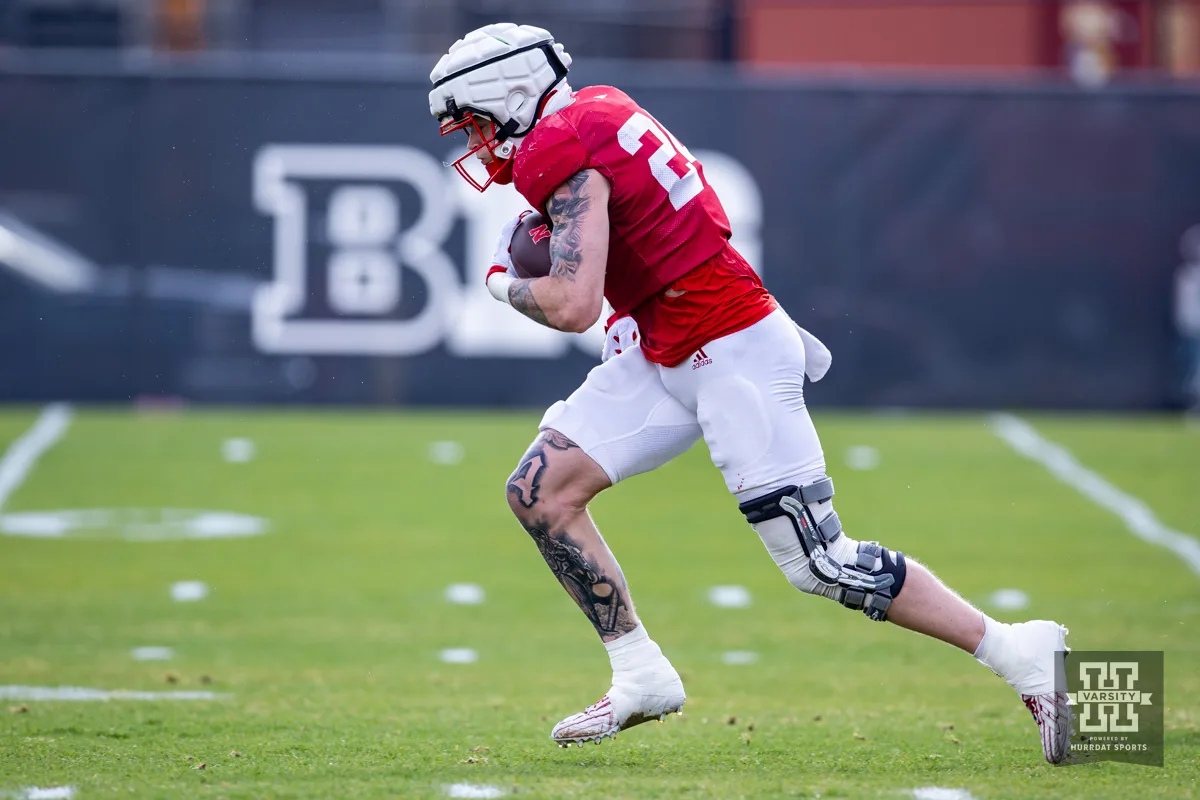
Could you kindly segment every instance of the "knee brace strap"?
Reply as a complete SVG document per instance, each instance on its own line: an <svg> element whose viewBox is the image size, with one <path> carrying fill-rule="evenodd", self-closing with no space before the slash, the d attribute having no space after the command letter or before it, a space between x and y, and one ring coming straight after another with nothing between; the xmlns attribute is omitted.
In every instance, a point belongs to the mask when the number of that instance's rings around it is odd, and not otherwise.
<svg viewBox="0 0 1200 800"><path fill-rule="evenodd" d="M780 516L785 513L779 507L779 500L784 497L793 497L804 504L825 502L834 496L834 486L831 478L825 477L815 482L802 487L788 486L764 496L740 504L739 508L751 524L768 519Z"/></svg>
<svg viewBox="0 0 1200 800"><path fill-rule="evenodd" d="M818 523L805 506L809 504L824 503L834 496L833 481L827 477L803 487L788 486L764 496L740 504L739 509L746 517L749 523L754 524L778 517L787 516L792 520L807 555L812 556L810 541L814 540L820 544L834 543L843 530L836 512L832 512Z"/></svg>
<svg viewBox="0 0 1200 800"><path fill-rule="evenodd" d="M848 608L861 611L869 618L876 621L885 621L891 604L902 588L906 577L906 560L900 551L891 551L875 542L859 542L855 564L845 565L837 582L844 588L839 601Z"/></svg>

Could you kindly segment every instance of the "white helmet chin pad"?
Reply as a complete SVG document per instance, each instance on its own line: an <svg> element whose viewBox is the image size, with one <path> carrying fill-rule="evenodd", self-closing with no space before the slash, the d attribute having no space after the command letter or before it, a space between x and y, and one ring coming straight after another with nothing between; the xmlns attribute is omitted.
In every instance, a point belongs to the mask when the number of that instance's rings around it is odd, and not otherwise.
<svg viewBox="0 0 1200 800"><path fill-rule="evenodd" d="M497 152L502 157L510 156L516 143L508 141L510 137L518 139L528 133L537 121L545 99L565 78L571 59L561 44L555 43L548 31L532 26L498 22L475 30L456 42L439 61L429 76L435 86L429 94L430 112L436 118L454 116L460 111L470 111L490 117L503 132Z"/></svg>

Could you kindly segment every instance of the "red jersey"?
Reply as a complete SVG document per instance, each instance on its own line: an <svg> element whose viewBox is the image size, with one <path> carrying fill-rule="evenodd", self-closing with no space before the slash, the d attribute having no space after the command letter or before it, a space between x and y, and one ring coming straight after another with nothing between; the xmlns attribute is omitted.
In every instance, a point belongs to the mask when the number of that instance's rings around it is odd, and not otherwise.
<svg viewBox="0 0 1200 800"><path fill-rule="evenodd" d="M570 105L542 119L521 143L514 160L514 184L532 207L543 210L552 193L577 172L593 168L605 176L612 186L609 204L610 237L604 292L616 315L631 314L640 326L643 353L649 361L675 367L705 343L753 325L777 306L749 265L729 244L730 226L719 200L704 178L702 166L674 136L623 92L613 87L597 86L577 90Z"/></svg>

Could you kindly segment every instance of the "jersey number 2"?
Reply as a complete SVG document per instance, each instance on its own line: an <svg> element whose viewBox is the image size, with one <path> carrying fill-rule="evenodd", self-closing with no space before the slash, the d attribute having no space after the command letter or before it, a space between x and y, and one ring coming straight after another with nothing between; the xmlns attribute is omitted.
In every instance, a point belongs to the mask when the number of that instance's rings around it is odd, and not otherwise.
<svg viewBox="0 0 1200 800"><path fill-rule="evenodd" d="M653 177L667 192L672 205L677 211L703 191L704 184L697 168L697 162L684 146L654 120L642 112L635 112L618 131L617 138L622 148L632 155L648 152L648 160Z"/></svg>

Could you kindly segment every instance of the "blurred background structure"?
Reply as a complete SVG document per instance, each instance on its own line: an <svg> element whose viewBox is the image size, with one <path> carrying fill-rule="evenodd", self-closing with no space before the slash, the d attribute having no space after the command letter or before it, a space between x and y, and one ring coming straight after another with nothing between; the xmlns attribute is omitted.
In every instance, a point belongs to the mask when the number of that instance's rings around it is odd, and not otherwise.
<svg viewBox="0 0 1200 800"><path fill-rule="evenodd" d="M1196 0L592 0L588 2L541 0L52 0L3 0L2 36L7 45L19 47L110 47L180 51L211 50L438 55L463 32L504 17L548 28L582 57L610 59L707 60L871 67L1022 70L1066 66L1082 74L1150 70L1178 76L1200 72L1200 3Z"/></svg>
<svg viewBox="0 0 1200 800"><path fill-rule="evenodd" d="M521 202L511 194L468 195L441 163L449 151L426 112L427 73L437 57L463 32L502 18L547 27L574 55L573 84L615 83L628 91L696 152L733 218L737 243L791 313L830 344L836 361L812 402L848 406L998 407L1160 409L1194 403L1195 348L1181 319L1176 276L1184 233L1200 222L1200 0L189 0L0 0L0 401L80 400L541 406L569 393L597 357L597 332L580 339L546 332L490 300L481 284L496 231Z"/></svg>

